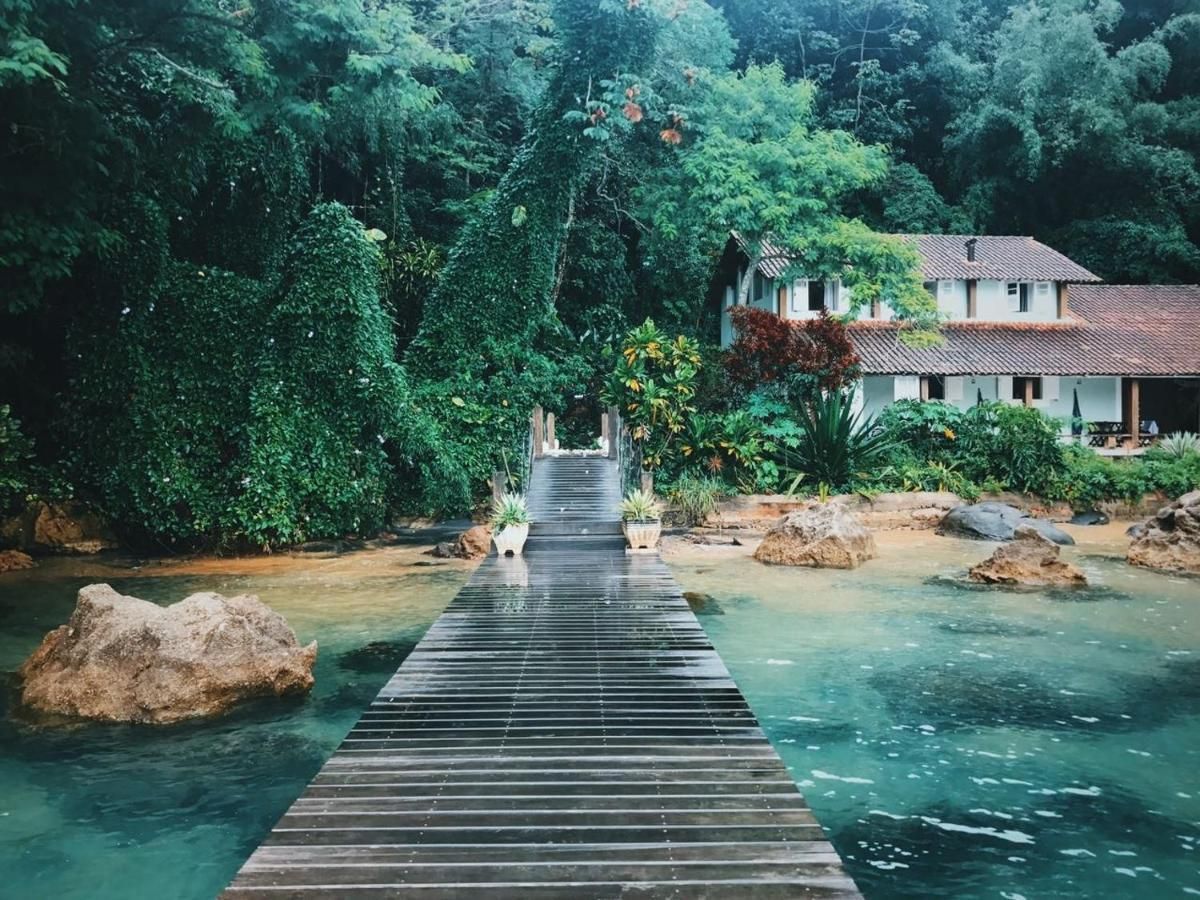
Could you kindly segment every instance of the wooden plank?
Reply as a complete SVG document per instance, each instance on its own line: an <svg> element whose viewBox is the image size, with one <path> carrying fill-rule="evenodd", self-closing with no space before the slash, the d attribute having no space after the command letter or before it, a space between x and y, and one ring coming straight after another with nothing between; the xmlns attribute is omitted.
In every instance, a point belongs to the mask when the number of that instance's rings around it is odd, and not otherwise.
<svg viewBox="0 0 1200 900"><path fill-rule="evenodd" d="M335 753L241 869L224 897L556 897L858 897L856 887L659 557L626 555L616 522L619 487L615 461L596 457L538 458L528 496L535 524L523 559L487 559L375 699Z"/></svg>

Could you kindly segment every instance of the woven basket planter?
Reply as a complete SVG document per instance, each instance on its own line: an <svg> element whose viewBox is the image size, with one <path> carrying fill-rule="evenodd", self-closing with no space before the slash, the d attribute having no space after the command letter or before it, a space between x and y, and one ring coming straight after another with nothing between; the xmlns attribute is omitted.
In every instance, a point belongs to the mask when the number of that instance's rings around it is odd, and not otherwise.
<svg viewBox="0 0 1200 900"><path fill-rule="evenodd" d="M641 521L623 521L622 528L631 549L652 549L657 546L661 533L661 520L643 520Z"/></svg>

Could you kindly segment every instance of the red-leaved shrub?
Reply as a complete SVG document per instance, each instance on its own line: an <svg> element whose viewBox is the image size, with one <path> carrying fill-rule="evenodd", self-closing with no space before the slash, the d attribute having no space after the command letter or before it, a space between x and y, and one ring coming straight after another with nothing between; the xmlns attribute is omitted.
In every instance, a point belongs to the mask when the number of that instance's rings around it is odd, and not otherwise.
<svg viewBox="0 0 1200 900"><path fill-rule="evenodd" d="M735 338L723 360L725 371L733 384L745 391L770 382L793 383L796 376L807 376L805 381L814 388L833 390L844 388L858 377L860 361L844 324L823 310L817 318L800 321L788 321L769 311L740 305L730 311Z"/></svg>

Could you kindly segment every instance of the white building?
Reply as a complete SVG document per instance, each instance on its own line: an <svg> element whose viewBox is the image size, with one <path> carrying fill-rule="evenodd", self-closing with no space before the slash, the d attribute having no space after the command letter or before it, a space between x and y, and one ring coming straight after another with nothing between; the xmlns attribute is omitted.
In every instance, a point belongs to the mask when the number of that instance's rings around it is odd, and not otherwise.
<svg viewBox="0 0 1200 900"><path fill-rule="evenodd" d="M942 346L915 350L899 341L899 327L885 301L857 312L849 327L865 373L858 390L859 403L872 414L898 399L938 400L966 407L985 399L1036 406L1061 421L1064 435L1071 435L1076 404L1085 429L1085 440L1105 452L1135 452L1159 433L1200 430L1200 286L1102 286L1095 275L1046 245L1026 236L910 235L921 255L924 278L945 319ZM753 277L747 303L795 321L811 318L823 311L849 316L849 291L837 281L785 277L791 262L771 250L754 275L747 276L748 258L737 239L730 240L714 281L710 299L720 306L721 345L733 342L730 316L746 277Z"/></svg>

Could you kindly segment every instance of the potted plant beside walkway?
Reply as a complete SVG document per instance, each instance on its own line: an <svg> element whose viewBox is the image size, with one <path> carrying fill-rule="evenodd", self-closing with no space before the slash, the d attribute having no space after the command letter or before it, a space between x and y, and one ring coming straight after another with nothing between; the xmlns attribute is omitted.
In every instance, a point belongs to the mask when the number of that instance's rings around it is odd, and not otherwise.
<svg viewBox="0 0 1200 900"><path fill-rule="evenodd" d="M652 550L657 546L661 532L661 515L659 506L652 493L640 489L630 491L620 505L623 530L631 550Z"/></svg>
<svg viewBox="0 0 1200 900"><path fill-rule="evenodd" d="M493 505L491 522L493 527L493 540L500 556L517 556L521 554L529 532L530 519L524 495L505 492Z"/></svg>

